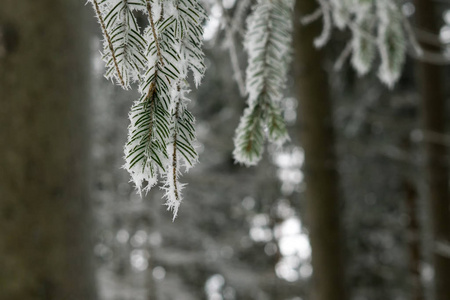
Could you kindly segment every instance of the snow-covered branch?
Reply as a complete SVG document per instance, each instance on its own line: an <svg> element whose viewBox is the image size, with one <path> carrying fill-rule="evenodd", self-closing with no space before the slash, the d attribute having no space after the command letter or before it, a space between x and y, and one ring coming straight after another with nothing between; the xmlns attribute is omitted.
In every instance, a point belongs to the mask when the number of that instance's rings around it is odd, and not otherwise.
<svg viewBox="0 0 450 300"><path fill-rule="evenodd" d="M248 27L244 44L249 56L249 64L247 70L246 88L248 93L247 108L236 131L234 157L237 162L247 165L254 165L260 160L263 150L265 135L272 142L281 145L289 138L280 109L279 104L283 97L283 91L291 58L292 24L292 12L294 1L288 0L260 0L253 8L252 14L248 18Z"/></svg>
<svg viewBox="0 0 450 300"><path fill-rule="evenodd" d="M195 84L199 85L205 72L204 57L202 49L203 30L202 24L207 16L197 0L90 0L93 4L103 31L105 39L104 59L107 65L106 78L116 77L118 83L125 88L129 88L133 82L139 82L140 98L134 102L129 115L130 121L128 142L125 147L125 167L129 172L139 192L148 190L157 183L159 174L167 179L165 187L168 207L176 216L181 199L181 189L183 185L178 182L181 160L187 169L196 163L197 155L194 145L195 137L194 118L187 109L188 100L185 96L189 90L187 81L188 73L192 72ZM148 16L148 24L143 31L139 28L134 14L137 10Z"/></svg>

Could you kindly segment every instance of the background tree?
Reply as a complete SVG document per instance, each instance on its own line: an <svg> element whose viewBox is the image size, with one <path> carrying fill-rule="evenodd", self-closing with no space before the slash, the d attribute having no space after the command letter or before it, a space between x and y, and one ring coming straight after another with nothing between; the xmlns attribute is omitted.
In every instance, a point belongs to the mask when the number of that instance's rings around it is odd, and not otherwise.
<svg viewBox="0 0 450 300"><path fill-rule="evenodd" d="M79 299L92 300L96 299L91 243L92 226L88 194L87 157L88 138L86 118L89 95L88 84L88 70L85 66L88 59L88 29L85 25L91 23L81 2L73 0L49 1L23 1L19 4L15 1L3 0L0 15L0 136L0 253L0 298L11 300L46 299Z"/></svg>
<svg viewBox="0 0 450 300"><path fill-rule="evenodd" d="M418 62L418 79L421 96L424 140L427 182L427 195L431 209L431 219L433 230L435 282L436 299L440 300L447 299L450 294L450 287L448 283L450 276L450 256L445 252L440 251L443 245L449 244L450 236L450 202L449 182L448 153L447 147L427 137L435 135L441 136L446 134L446 118L445 87L442 67L425 62ZM417 13L416 17L417 25L420 29L435 35L439 32L439 24L435 16L436 5L429 2L419 0L415 2ZM423 44L424 49L433 52L441 52L440 47Z"/></svg>
<svg viewBox="0 0 450 300"><path fill-rule="evenodd" d="M303 17L312 13L318 8L317 1L297 1L294 20L298 20L295 25L294 45L295 57L294 66L295 70L296 94L299 104L298 108L301 144L305 152L305 163L304 168L306 188L307 223L309 231L312 250L313 282L311 299L324 300L341 300L346 299L344 282L343 251L343 241L340 222L339 185L335 152L334 134L332 110L328 80L323 57L323 50L314 48L314 41L321 33L321 23L315 23L305 27L299 20Z"/></svg>

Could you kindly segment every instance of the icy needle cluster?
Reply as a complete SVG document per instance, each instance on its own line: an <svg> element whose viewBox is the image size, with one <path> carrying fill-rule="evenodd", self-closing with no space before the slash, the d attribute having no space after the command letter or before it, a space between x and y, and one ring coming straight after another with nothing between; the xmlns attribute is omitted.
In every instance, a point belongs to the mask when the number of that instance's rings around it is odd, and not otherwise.
<svg viewBox="0 0 450 300"><path fill-rule="evenodd" d="M288 135L280 108L289 64L291 60L292 20L293 0L259 0L255 5L247 21L247 30L244 45L249 57L249 61L246 73L246 89L248 94L247 107L236 131L235 140L235 149L233 153L235 160L248 166L257 164L262 155L266 138L271 142L281 145L288 139Z"/></svg>
<svg viewBox="0 0 450 300"><path fill-rule="evenodd" d="M165 182L164 187L166 194L166 204L176 217L182 198L181 192L183 185L178 182L183 165L187 170L197 162L197 153L194 146L195 139L194 118L187 108L189 100L186 95L189 91L189 85L187 81L188 73L192 72L197 87L205 71L204 58L202 47L203 30L202 25L206 17L204 10L196 0L89 0L93 5L104 34L104 60L107 66L106 77L115 79L122 87L127 88L134 82L139 82L140 98L134 102L129 116L130 121L128 141L125 147L125 167L129 172L139 192L147 191L157 183L161 176ZM146 28L140 29L133 14L136 10L148 16Z"/></svg>

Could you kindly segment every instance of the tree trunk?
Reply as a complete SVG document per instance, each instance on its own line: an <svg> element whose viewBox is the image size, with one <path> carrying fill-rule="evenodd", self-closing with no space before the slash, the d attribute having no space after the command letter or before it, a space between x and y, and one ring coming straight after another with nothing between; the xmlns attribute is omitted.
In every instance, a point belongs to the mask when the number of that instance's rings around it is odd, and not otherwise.
<svg viewBox="0 0 450 300"><path fill-rule="evenodd" d="M312 250L313 281L312 300L345 300L343 261L339 215L338 176L336 170L336 164L331 103L329 93L327 76L323 64L323 52L313 47L313 39L321 34L321 23L317 22L306 26L300 25L300 17L312 13L317 7L316 1L312 0L296 1L294 42L295 52L295 83L297 87L297 97L299 101L300 138L305 154L305 164L304 169L306 186L307 208L307 222Z"/></svg>
<svg viewBox="0 0 450 300"><path fill-rule="evenodd" d="M407 173L402 175L402 187L405 198L405 204L407 211L409 221L407 225L409 256L409 285L411 297L409 298L412 300L425 300L425 295L421 278L421 242L420 237L421 237L418 207L419 198L416 186L410 175L413 174L410 168L404 167ZM409 137L405 137L402 142L402 148L405 153L410 154L411 152L411 145Z"/></svg>
<svg viewBox="0 0 450 300"><path fill-rule="evenodd" d="M430 204L432 215L431 215L434 238L435 242L450 242L450 232L449 189L448 185L449 177L449 173L448 164L445 157L447 153L445 146L436 143L425 139L425 149L428 186L428 197ZM425 137L429 133L445 134L445 103L443 79L441 67L422 62L418 64L418 74L421 96L423 119L423 126ZM448 300L450 296L450 257L444 257L441 253L434 251L435 286L436 300ZM428 0L416 0L417 26L421 29L438 34L438 26L433 4ZM440 49L423 45L424 49L435 51Z"/></svg>
<svg viewBox="0 0 450 300"><path fill-rule="evenodd" d="M86 148L87 144L85 121L88 75L89 64L87 32L81 10L87 10L81 0L20 0L2 0L0 13L0 298L10 300L96 300L94 274L91 262L92 247L90 243L91 221L88 197Z"/></svg>

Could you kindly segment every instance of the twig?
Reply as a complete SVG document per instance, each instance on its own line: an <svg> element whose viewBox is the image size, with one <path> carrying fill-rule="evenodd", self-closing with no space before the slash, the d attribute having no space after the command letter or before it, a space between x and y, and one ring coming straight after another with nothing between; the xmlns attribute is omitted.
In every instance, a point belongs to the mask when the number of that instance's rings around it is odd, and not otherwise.
<svg viewBox="0 0 450 300"><path fill-rule="evenodd" d="M173 162L172 160L173 175L174 193L176 201L179 201L179 195L177 183L177 152L177 132L178 131L174 130L173 141L173 158L172 156ZM175 114L175 119L178 120L179 114L179 110L180 100L179 100L176 105ZM178 91L180 89L179 85L178 87Z"/></svg>
<svg viewBox="0 0 450 300"><path fill-rule="evenodd" d="M234 39L234 34L233 29L231 25L231 21L225 9L221 0L216 0L217 5L221 7L223 13L224 19L225 28L226 36L228 44L228 48L232 66L234 73L234 78L238 86L240 94L243 98L246 94L246 90L244 84L244 80L241 69L239 63L236 46Z"/></svg>
<svg viewBox="0 0 450 300"><path fill-rule="evenodd" d="M340 71L342 68L345 62L351 54L352 52L352 43L353 42L349 41L342 52L341 53L335 63L333 67L335 71Z"/></svg>
<svg viewBox="0 0 450 300"><path fill-rule="evenodd" d="M323 15L323 11L322 7L319 7L312 13L301 18L301 24L304 25L308 25L313 22L317 20Z"/></svg>
<svg viewBox="0 0 450 300"><path fill-rule="evenodd" d="M245 20L245 15L246 11L251 4L253 0L241 0L236 4L236 8L233 17L232 23L235 31L239 32L240 35L243 36L245 35L245 31L242 29L244 28L243 23L244 18Z"/></svg>
<svg viewBox="0 0 450 300"><path fill-rule="evenodd" d="M160 61L161 65L164 65L160 49L159 41L156 33L155 26L152 13L152 9L151 5L150 0L146 0L146 4L149 17L150 24L152 31L153 36L155 41L155 43L157 50L157 54L158 58Z"/></svg>

